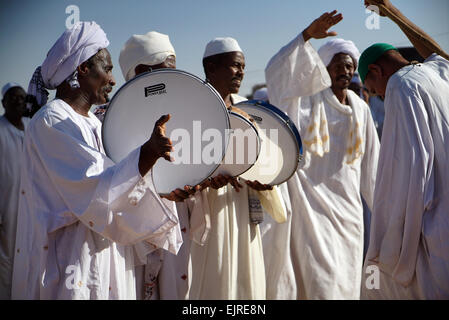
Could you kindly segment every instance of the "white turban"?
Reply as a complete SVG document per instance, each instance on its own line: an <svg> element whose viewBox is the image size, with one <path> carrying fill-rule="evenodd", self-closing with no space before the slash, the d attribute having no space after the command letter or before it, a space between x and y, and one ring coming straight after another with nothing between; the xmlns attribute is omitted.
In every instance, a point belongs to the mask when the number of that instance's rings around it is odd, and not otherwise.
<svg viewBox="0 0 449 320"><path fill-rule="evenodd" d="M141 64L150 65L150 66L162 63L171 55L176 56L175 51L169 39L169 36L153 31L151 31L144 35L133 35L125 44L120 53L119 60L123 76L127 82L135 76L135 67Z"/></svg>
<svg viewBox="0 0 449 320"><path fill-rule="evenodd" d="M30 83L29 90L29 94L36 96L39 105L46 104L45 89L54 89L71 76L72 83L77 83L77 79L74 73L79 65L86 61L94 55L100 50L108 46L109 42L104 31L94 22L78 22L71 28L66 30L55 43L48 53L46 58L41 67L36 70Z"/></svg>
<svg viewBox="0 0 449 320"><path fill-rule="evenodd" d="M329 65L335 55L341 53L348 54L358 63L360 55L359 51L353 42L349 40L339 39L332 39L323 45L318 51L320 57L326 67Z"/></svg>
<svg viewBox="0 0 449 320"><path fill-rule="evenodd" d="M235 39L228 37L224 37L226 38L216 38L208 43L206 46L205 51L203 57L203 59L214 55L226 53L231 52L243 52L238 43Z"/></svg>
<svg viewBox="0 0 449 320"><path fill-rule="evenodd" d="M10 82L8 83L4 86L3 87L1 91L2 97L4 97L7 92L11 89L16 87L20 87L22 86L17 83L13 82Z"/></svg>

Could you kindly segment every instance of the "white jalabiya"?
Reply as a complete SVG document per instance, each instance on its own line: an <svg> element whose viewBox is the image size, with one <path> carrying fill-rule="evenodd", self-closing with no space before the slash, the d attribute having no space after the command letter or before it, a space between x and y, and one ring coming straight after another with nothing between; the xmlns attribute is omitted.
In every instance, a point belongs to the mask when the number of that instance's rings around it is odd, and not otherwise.
<svg viewBox="0 0 449 320"><path fill-rule="evenodd" d="M369 286L362 286L363 297L374 299L449 299L449 108L449 62L435 53L422 64L406 66L394 74L388 81L385 99L385 118L380 158L375 193L375 202L371 225L371 239L365 263L365 269L371 265L380 269L379 288L370 290L376 284L372 277L367 279ZM372 268L365 273L367 277L374 275Z"/></svg>
<svg viewBox="0 0 449 320"><path fill-rule="evenodd" d="M210 228L210 224L208 211L209 205L201 192L197 192L194 196L189 198L182 202L177 202L176 205L183 242L181 247L176 255L161 249L155 251L148 255L144 266L140 266L136 267L136 273L137 293L138 299L153 300L183 300L188 298L191 283L190 250L191 242L194 241L201 245L205 243Z"/></svg>
<svg viewBox="0 0 449 320"><path fill-rule="evenodd" d="M87 118L77 113L66 103L58 99L52 101L35 114L26 131L23 157L27 163L26 170L22 170L12 294L12 299L136 299L134 268L138 261L135 256L144 256L157 246L176 253L180 245L180 233L176 214L163 204L152 184L138 203L128 198L132 190L143 181L138 169L140 147L131 153L128 157L116 165L105 155L101 139L101 123L91 112ZM149 243L148 252L135 252L136 247L131 245L145 241Z"/></svg>
<svg viewBox="0 0 449 320"><path fill-rule="evenodd" d="M279 289L269 294L268 299L358 299L360 295L361 274L363 259L363 209L360 193L371 208L373 201L373 194L379 148L378 138L368 106L354 93L348 89L349 106L340 104L330 88L331 82L325 66L309 42L304 43L302 33L272 58L265 71L269 97L272 104L284 110L294 122L302 137L308 137L315 110L320 110L327 120L329 151L321 156L310 150L310 144L304 143L305 163L287 183L291 204L291 216L286 225L279 225L269 231L277 234L274 238L278 239L282 237L288 251L284 253L285 266L277 283L267 283L267 287L272 286ZM360 130L360 141L354 139L354 132L352 128ZM271 256L265 256L265 261L275 261ZM360 147L360 152L348 154ZM286 284L283 288L279 283ZM349 148L350 142L354 148Z"/></svg>
<svg viewBox="0 0 449 320"><path fill-rule="evenodd" d="M243 188L238 192L229 184L217 190L210 188L202 191L203 201L207 201L200 210L204 213L204 223L210 224L210 230L203 239L203 245L198 241L191 241L191 269L192 275L189 299L225 299L230 300L245 299L265 299L266 294L264 262L261 236L259 226L250 222L249 201L249 188L242 182ZM256 193L262 203L270 197L277 197L278 193L265 191ZM232 104L247 100L237 95L231 95ZM285 208L272 208L276 210L285 210Z"/></svg>
<svg viewBox="0 0 449 320"><path fill-rule="evenodd" d="M5 116L0 116L0 155L1 159L0 164L0 300L10 299L11 295L11 286L14 251L16 236L16 230L19 194L21 166L20 157L22 151L24 135L24 131L18 129L8 121ZM26 129L30 119L25 117L21 119L23 124Z"/></svg>
<svg viewBox="0 0 449 320"><path fill-rule="evenodd" d="M248 188L245 184L238 193L232 186L228 185L218 190L209 188L203 192L203 196L207 197L210 208L210 223L211 227L207 241L202 247L195 242L191 242L191 258L192 278L189 299L213 300L220 299L230 300L243 299L265 299L265 273L261 237L258 225L250 223L248 195Z"/></svg>

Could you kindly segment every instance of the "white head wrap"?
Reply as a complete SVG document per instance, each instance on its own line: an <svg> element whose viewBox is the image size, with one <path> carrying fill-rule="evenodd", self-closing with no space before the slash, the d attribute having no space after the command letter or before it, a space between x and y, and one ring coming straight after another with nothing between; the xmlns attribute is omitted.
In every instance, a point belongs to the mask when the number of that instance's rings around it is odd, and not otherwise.
<svg viewBox="0 0 449 320"><path fill-rule="evenodd" d="M231 52L243 52L238 43L235 39L228 37L224 37L226 38L216 38L208 43L206 46L205 51L203 57L203 59L214 55Z"/></svg>
<svg viewBox="0 0 449 320"><path fill-rule="evenodd" d="M259 89L254 93L253 98L255 100L259 100L266 101L270 100L268 99L268 95L267 88L265 87L260 89Z"/></svg>
<svg viewBox="0 0 449 320"><path fill-rule="evenodd" d="M39 105L45 104L48 93L45 89L54 89L58 86L65 80L69 78L69 82L72 87L79 86L75 72L78 66L89 59L100 50L108 46L109 42L104 31L94 22L78 22L71 28L66 30L55 43L48 53L46 58L41 67L38 67L34 74L29 86L28 93L36 96Z"/></svg>
<svg viewBox="0 0 449 320"><path fill-rule="evenodd" d="M1 91L2 97L4 97L7 91L15 87L20 87L22 86L17 83L13 82L10 82L8 83L4 86L3 87Z"/></svg>
<svg viewBox="0 0 449 320"><path fill-rule="evenodd" d="M360 55L359 51L353 42L349 40L339 39L332 39L323 45L318 51L319 56L326 67L329 65L335 55L340 53L344 53L349 55L358 63Z"/></svg>
<svg viewBox="0 0 449 320"><path fill-rule="evenodd" d="M176 57L175 51L169 39L169 36L153 31L151 31L144 35L133 35L125 44L120 53L119 60L123 76L127 82L135 76L135 67L141 64L150 65L150 66L162 63L166 60L168 56L172 55Z"/></svg>

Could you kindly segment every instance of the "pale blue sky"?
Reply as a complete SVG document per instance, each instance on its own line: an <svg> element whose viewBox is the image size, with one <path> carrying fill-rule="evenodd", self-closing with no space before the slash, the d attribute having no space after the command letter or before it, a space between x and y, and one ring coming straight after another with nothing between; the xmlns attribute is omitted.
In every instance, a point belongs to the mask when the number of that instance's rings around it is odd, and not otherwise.
<svg viewBox="0 0 449 320"><path fill-rule="evenodd" d="M39 0L0 0L0 38L2 45L0 53L0 87L10 81L16 81L27 89L29 80L36 67L42 63L49 49L64 30L68 16L65 9L70 5L77 5L80 11L80 21L96 21L105 31L111 43L109 47L115 67L114 72L117 83L114 92L124 83L118 62L119 53L122 46L132 34L143 34L152 30L158 31L169 35L177 54L177 67L203 78L202 57L206 43L215 37L230 36L237 39L245 54L247 68L240 94L245 95L250 93L253 85L264 82L264 69L269 59L282 47L325 11L336 9L343 14L344 20L333 29L343 38L353 40L361 51L374 42L388 42L398 46L409 46L409 42L396 25L387 19L380 19L380 30L368 30L364 23L370 14L366 13L362 0L239 0L146 0L117 1L113 0ZM449 0L391 0L408 17L433 37L449 53ZM312 40L312 44L316 48L323 44L323 40ZM4 109L0 106L0 115Z"/></svg>

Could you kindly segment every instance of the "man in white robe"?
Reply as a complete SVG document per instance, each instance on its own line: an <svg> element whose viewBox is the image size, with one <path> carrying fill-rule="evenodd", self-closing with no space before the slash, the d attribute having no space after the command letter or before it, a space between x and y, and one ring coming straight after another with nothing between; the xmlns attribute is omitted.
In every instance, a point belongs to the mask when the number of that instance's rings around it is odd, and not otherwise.
<svg viewBox="0 0 449 320"><path fill-rule="evenodd" d="M336 35L336 32L327 32L329 28L341 21L342 17L334 12L325 13L282 49L270 60L265 71L270 102L285 111L294 122L301 134L305 159L304 164L287 183L291 204L292 213L287 222L272 231L280 244L284 243L284 252L277 252L270 261L283 267L279 268L269 299L359 299L363 258L363 210L361 194L371 209L379 148L379 143L369 108L361 98L348 88L357 64L358 50L352 42L339 39L330 41L321 48L318 55L309 42L309 38L323 38Z"/></svg>
<svg viewBox="0 0 449 320"><path fill-rule="evenodd" d="M0 300L10 299L11 295L11 284L15 242L19 194L21 164L20 160L23 146L24 131L28 124L30 119L23 116L26 112L26 92L18 83L8 83L2 89L2 103L6 113L0 117L0 223Z"/></svg>
<svg viewBox="0 0 449 320"><path fill-rule="evenodd" d="M366 271L366 285L362 286L362 297L369 299L449 299L449 104L449 61L440 55L447 56L431 38L416 26L388 1L381 1L390 11L381 10L381 14L393 14L396 21L422 57L426 59L423 64L409 62L393 46L386 44L375 44L365 50L361 57L359 69L363 82L369 91L384 98L385 108L385 118L374 200L374 209L372 217L370 243L364 267Z"/></svg>
<svg viewBox="0 0 449 320"><path fill-rule="evenodd" d="M209 206L203 207L210 222L210 229L205 245L200 245L192 241L191 248L192 280L189 295L189 299L226 299L230 300L243 299L265 299L265 275L262 245L259 226L251 222L249 205L250 201L258 201L262 198L270 199L270 194L278 195L276 190L271 191L271 186L262 185L256 181L248 181L242 184L230 177L223 177L208 189L201 191ZM232 105L247 100L237 95L244 75L245 62L243 53L235 38L216 38L207 44L203 58L203 65L207 79L222 97L227 107L248 117L245 113Z"/></svg>
<svg viewBox="0 0 449 320"><path fill-rule="evenodd" d="M157 121L151 138L116 165L105 155L101 137L101 123L89 110L93 104L104 104L115 83L112 73L113 66L110 55L106 48L109 43L103 30L94 22L79 22L70 29L66 30L50 50L42 66L37 69L30 84L29 92L35 95L40 106L46 103L47 93L45 89L57 89L56 98L40 109L34 116L25 133L23 159L27 160L27 166L22 169L12 289L12 299L135 299L136 294L134 270L139 256L145 256L149 252L136 252L132 245L144 241L150 245L144 249L164 248L176 253L182 241L175 209L171 210L161 201L152 183L143 190L144 195L138 199L135 190L145 186L143 178L150 170L160 156L170 161L171 142L164 135L165 129L164 123L169 120L169 116L164 116Z"/></svg>
<svg viewBox="0 0 449 320"><path fill-rule="evenodd" d="M207 230L204 222L204 215L201 209L202 205L201 192L196 192L195 197L189 197L194 193L186 186L185 190L178 189L173 191L167 199L176 201L176 207L179 219L180 228L182 233L183 243L177 255L160 249L155 251L148 255L145 265L136 267L137 293L138 299L157 299L170 300L187 299L191 278L189 269L190 247L190 240L201 242ZM152 70L167 68L176 69L176 53L167 35L155 31L151 31L143 35L133 35L125 44L120 53L119 61L123 75L126 81L130 81L136 76Z"/></svg>

